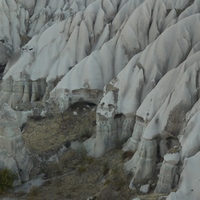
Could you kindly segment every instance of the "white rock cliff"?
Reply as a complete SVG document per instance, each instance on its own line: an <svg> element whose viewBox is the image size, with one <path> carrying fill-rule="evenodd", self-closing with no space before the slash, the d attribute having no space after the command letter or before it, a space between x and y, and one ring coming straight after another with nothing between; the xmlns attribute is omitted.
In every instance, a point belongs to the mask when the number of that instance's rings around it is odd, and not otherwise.
<svg viewBox="0 0 200 200"><path fill-rule="evenodd" d="M50 102L54 101L59 107L61 112L66 111L74 102L83 101L98 104L97 114L97 129L92 138L83 143L91 156L99 157L115 146L117 141L124 143L122 151L132 151L135 155L125 163L125 169L133 172L132 184L150 180L156 171L156 167L159 162L163 161L157 185L155 192L169 193L172 188L178 188L177 192L169 195L168 199L198 199L200 193L194 189L200 187L200 182L192 178L199 172L191 169L192 163L198 166L200 149L199 140L199 102L200 42L200 0L87 0L31 0L27 1L17 0L1 0L0 5L0 67L4 70L0 94L0 106L7 102L13 109L19 103L23 102L46 101ZM179 149L178 153L171 152L177 148ZM177 161L173 154L179 157Z"/></svg>

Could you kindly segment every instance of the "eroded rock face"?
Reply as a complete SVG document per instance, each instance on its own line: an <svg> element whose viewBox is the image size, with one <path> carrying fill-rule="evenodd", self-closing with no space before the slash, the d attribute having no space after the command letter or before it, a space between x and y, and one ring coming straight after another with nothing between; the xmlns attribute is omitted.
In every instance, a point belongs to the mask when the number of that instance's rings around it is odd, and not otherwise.
<svg viewBox="0 0 200 200"><path fill-rule="evenodd" d="M117 145L120 145L120 143L125 142L131 135L133 131L133 127L134 125L135 119L133 116L129 115L125 116L120 114L116 115L116 111L117 105L116 106L117 98L117 97L115 89L114 87L113 89L111 84L110 84L105 87L110 88L112 88L112 93L110 90L109 95L111 95L112 101L109 101L109 105L106 101L106 99L103 100L105 101L101 101L98 107L97 112L97 124L96 137L88 140L86 147L88 149L90 155L97 156L97 157L104 154L104 153ZM92 141L96 144L90 146L89 150L87 145ZM100 153L95 153L95 152L99 152Z"/></svg>
<svg viewBox="0 0 200 200"><path fill-rule="evenodd" d="M131 135L133 131L133 127L134 125L135 119L130 117L125 117L125 118L122 125L122 130L121 134L117 134L119 135L118 140L121 141L125 141L130 138Z"/></svg>
<svg viewBox="0 0 200 200"><path fill-rule="evenodd" d="M172 12L168 13L175 5L173 1L168 2L156 1L155 0L147 1L140 0L136 1L109 1L101 3L100 0L95 1L83 1L79 2L75 1L55 3L48 1L38 2L24 3L25 12L30 12L35 5L34 13L30 18L28 26L29 30L28 35L30 37L37 34L23 49L22 57L23 63L19 60L11 68L18 68L14 75L12 70L5 75L4 80L12 76L14 81L21 81L20 73L24 73L24 71L30 75L30 81L38 81L42 79L48 83L54 82L56 84L65 76L52 92L51 97L61 98L65 91L69 91L69 98L75 98L73 92L75 90L83 89L87 91L88 88L93 90L95 89L102 90L104 86L110 82L126 65L132 57L143 50L161 34L166 27L171 25L173 20L177 18L176 14ZM176 5L176 9L183 9L187 6L187 2L178 1ZM32 61L28 61L29 50L34 52ZM161 7L163 12L158 12L157 7ZM144 9L146 14L142 16L140 14ZM42 71L40 66L41 60L43 63ZM46 59L51 54L52 60ZM74 65L77 70L70 70ZM43 38L47 41L40 43ZM39 90L40 84L35 88ZM161 19L159 24L156 19ZM138 26L138 20L142 25ZM46 36L51 34L52 38ZM40 98L44 96L42 92ZM138 63L139 68L142 66ZM73 76L73 80L69 78ZM106 69L109 65L109 70ZM76 84L71 83L76 81ZM80 74L85 76L78 76Z"/></svg>
<svg viewBox="0 0 200 200"><path fill-rule="evenodd" d="M140 119L136 119L135 126L134 124L134 129L132 135L124 145L123 147L123 151L131 151L135 152L137 149L140 142L146 126L144 122Z"/></svg>
<svg viewBox="0 0 200 200"><path fill-rule="evenodd" d="M185 200L192 199L196 200L199 199L200 194L199 185L199 175L200 156L200 152L198 152L198 153L191 157L190 158L186 158L183 165L183 170L181 174L179 185L179 188L177 192L172 192L167 198L167 200Z"/></svg>
<svg viewBox="0 0 200 200"><path fill-rule="evenodd" d="M192 125L189 122L184 136L179 137L177 136L182 135L182 131L187 122L185 117L199 99L199 62L197 58L199 54L199 52L195 42L188 46L188 50L184 49L179 58L182 56L185 61L174 59L163 68L159 72L159 76L153 68L158 67L157 63L158 60L154 57L152 66L150 63L151 58L147 61L148 55L144 56L146 54L147 50L157 48L156 42L163 39L168 30L170 32L181 26L185 27L191 19L195 19L198 24L199 22L199 16L195 15L185 19L173 26L168 28L159 38L145 49L137 59L134 57L125 68L117 75L117 81L113 84L113 88L116 88L117 103L115 101L115 114L121 113L125 115L129 114L130 108L132 109L131 113L142 119L146 127L143 133L141 143L138 148L136 147L136 152L132 159L124 166L130 171L133 167L134 177L134 181L149 179L151 174L155 172L155 168L157 153L156 147L151 159L142 158L141 153L141 145L144 145L144 153L150 146L154 147L154 144L150 144L150 141L156 141L157 138L161 139L160 146L160 156L164 156L168 148L169 144L173 141L183 138L182 144L185 144L184 149L184 155L187 151L187 143L192 140L187 136ZM101 102L106 102L107 106L114 99L109 97L110 93L111 92L107 91ZM128 146L129 142L124 146L124 150L132 150ZM195 32L194 35L190 34L190 36L198 40ZM197 145L193 150L194 151L198 151ZM147 72L151 67L151 71L147 76ZM139 171L143 169L145 176ZM188 150L192 151L192 144ZM129 77L129 79L124 80L124 77ZM193 122L197 119L191 118ZM132 144L133 151L135 151L134 146ZM174 58L171 55L169 59ZM143 141L149 141L149 144ZM136 141L140 141L140 139L136 139ZM167 89L164 88L168 85ZM174 65L172 70L172 65Z"/></svg>
<svg viewBox="0 0 200 200"><path fill-rule="evenodd" d="M0 39L0 65L5 65L8 61L11 56L13 51L12 47L8 44L6 42L4 39Z"/></svg>
<svg viewBox="0 0 200 200"><path fill-rule="evenodd" d="M84 143L85 146L90 156L99 157L101 156L107 151L112 148L116 145L117 137L117 128L116 123L113 118L109 118L111 119L104 119L98 120L97 125L97 134L95 138L91 138Z"/></svg>
<svg viewBox="0 0 200 200"><path fill-rule="evenodd" d="M139 183L143 181L144 180L149 180L154 175L156 166L157 154L157 143L155 139L151 140L146 139L142 137L141 141L137 150L133 157L129 161L125 163L125 166L126 170L134 172L133 173L133 178L132 183Z"/></svg>
<svg viewBox="0 0 200 200"><path fill-rule="evenodd" d="M27 181L29 178L29 174L32 167L33 166L28 154L25 148L21 137L21 133L18 122L17 116L14 110L13 110L6 104L4 104L0 112L0 134L1 138L0 143L0 168L7 168L11 170L18 175L18 179L15 183L16 185L21 184L21 181Z"/></svg>
<svg viewBox="0 0 200 200"><path fill-rule="evenodd" d="M200 151L199 138L199 128L200 124L198 122L200 118L200 112L199 108L200 98L194 105L192 109L186 114L186 126L185 126L179 139L182 147L181 151L181 155L182 159L187 158L193 156Z"/></svg>
<svg viewBox="0 0 200 200"><path fill-rule="evenodd" d="M157 185L154 192L157 193L162 193L167 194L171 192L171 190L177 186L176 178L177 172L177 165L180 159L180 155L178 151L177 153L174 153L170 154L170 153L165 155L164 160L161 167L159 175L159 179L157 183Z"/></svg>
<svg viewBox="0 0 200 200"><path fill-rule="evenodd" d="M123 148L124 151L132 151L136 153L131 160L126 163L126 168L134 173L133 183L146 179L150 179L155 170L156 161L157 157L165 157L166 152L173 146L174 141L181 144L181 161L188 157L193 156L200 151L199 144L199 103L200 91L199 86L200 64L199 60L200 54L200 16L199 12L200 0L123 0L77 0L43 1L1 0L0 7L0 65L4 65L14 49L13 59L9 61L5 69L0 96L0 106L5 102L14 107L20 102L25 102L51 99L59 105L61 112L67 110L70 105L78 101L84 101L98 104L97 115L97 134L84 143L90 155L98 157L102 155L108 150L116 145L116 140L122 141L128 139ZM165 160L163 164L157 189L159 191L170 190L172 177L175 173L175 166ZM169 171L169 180L163 183L167 178L163 175L165 171ZM12 10L12 15L7 14Z"/></svg>

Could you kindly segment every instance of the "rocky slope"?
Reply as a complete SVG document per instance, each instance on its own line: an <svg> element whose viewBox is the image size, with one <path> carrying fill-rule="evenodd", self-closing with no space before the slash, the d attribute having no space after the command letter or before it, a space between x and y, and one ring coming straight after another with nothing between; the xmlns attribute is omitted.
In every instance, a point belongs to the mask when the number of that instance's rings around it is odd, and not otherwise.
<svg viewBox="0 0 200 200"><path fill-rule="evenodd" d="M199 106L199 84L200 16L199 12L200 0L121 0L45 0L41 1L33 0L26 1L14 0L1 0L0 5L0 53L0 64L3 71L3 77L0 94L0 105L7 103L14 108L20 103L39 101L57 104L62 113L73 104L80 101L93 103L99 105L96 113L97 123L96 132L93 137L84 142L85 147L91 156L99 157L115 146L117 141L124 143L123 151L130 151L134 153L133 157L125 163L126 170L133 172L133 178L130 184L130 189L139 182L148 182L162 163L159 178L155 192L169 193L172 189L177 188L177 192L169 195L167 199L198 199L199 194L197 177L199 171L192 165L198 165L199 159L199 138L198 134Z"/></svg>

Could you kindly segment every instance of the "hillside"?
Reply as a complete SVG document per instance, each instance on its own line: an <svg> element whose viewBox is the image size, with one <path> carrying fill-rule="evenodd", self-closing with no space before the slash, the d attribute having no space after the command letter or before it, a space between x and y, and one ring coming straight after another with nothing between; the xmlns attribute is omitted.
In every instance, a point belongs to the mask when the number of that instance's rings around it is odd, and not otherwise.
<svg viewBox="0 0 200 200"><path fill-rule="evenodd" d="M89 158L107 160L112 150L117 158L128 154L128 158L117 161L125 173L132 174L130 180L126 177L124 183L131 195L126 198L132 198L133 192L139 190L138 186L149 184L150 193L168 195L167 200L179 200L198 199L200 195L198 188L200 186L198 165L200 161L199 134L199 76L200 66L199 62L200 52L200 0L63 0L31 0L27 1L19 0L1 0L0 6L0 70L2 77L0 96L0 105L8 104L16 111L22 111L33 110L33 116L28 119L27 127L32 129L24 129L22 136L26 147L31 154L43 155L47 151L59 148L67 141L78 141ZM60 132L61 124L71 133L67 136ZM81 112L75 109L78 104L84 108ZM90 107L95 109L88 114L83 115ZM84 137L79 135L79 130L83 130ZM39 132L44 132L41 137ZM100 189L94 188L95 192Z"/></svg>

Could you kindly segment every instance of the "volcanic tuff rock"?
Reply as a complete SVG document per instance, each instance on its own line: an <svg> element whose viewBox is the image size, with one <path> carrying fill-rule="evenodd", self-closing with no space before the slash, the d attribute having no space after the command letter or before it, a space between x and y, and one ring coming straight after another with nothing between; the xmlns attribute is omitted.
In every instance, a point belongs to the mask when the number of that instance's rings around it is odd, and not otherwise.
<svg viewBox="0 0 200 200"><path fill-rule="evenodd" d="M98 104L97 115L97 130L95 135L84 143L89 154L96 157L101 156L116 145L118 141L123 142L127 141L123 146L123 151L130 151L134 153L133 158L125 163L125 168L133 172L133 178L131 183L140 182L151 179L156 171L156 164L164 159L157 187L158 191L170 191L171 184L180 185L180 189L167 198L172 199L181 199L186 194L189 199L198 199L198 192L188 191L191 185L185 178L190 174L187 170L191 161L198 165L199 145L199 76L200 66L199 61L200 51L200 0L73 0L31 0L27 1L17 0L1 0L0 5L0 65L6 64L0 94L0 104L7 103L13 107L22 102L42 100L48 100L56 102L62 112L78 101L84 101ZM178 146L179 150L180 161L175 164L168 161L169 152ZM189 164L184 164L181 179L174 182L173 177L182 173L180 169L184 161ZM167 174L171 174L167 185L163 184ZM199 187L199 181L195 184Z"/></svg>
<svg viewBox="0 0 200 200"><path fill-rule="evenodd" d="M17 174L17 180L14 184L16 185L21 184L21 181L27 181L29 178L29 173L32 167L32 163L29 157L28 153L25 148L21 137L21 133L16 113L7 104L4 104L0 112L0 138L1 136L0 145L0 169L5 168L7 168L11 170L15 173Z"/></svg>
<svg viewBox="0 0 200 200"><path fill-rule="evenodd" d="M155 190L156 193L169 193L172 189L173 187L177 185L176 181L177 175L177 165L180 159L180 155L179 152L175 152L177 153L169 153L164 156L164 160L161 167L159 175L159 179L156 187Z"/></svg>
<svg viewBox="0 0 200 200"><path fill-rule="evenodd" d="M183 166L184 166L180 179L179 188L177 192L172 192L167 198L167 200L174 200L179 199L183 200L194 199L198 199L200 195L200 191L198 187L200 182L199 175L200 156L200 152L198 152L198 153L191 157L184 160L184 162Z"/></svg>

